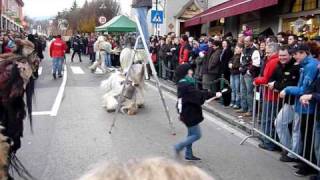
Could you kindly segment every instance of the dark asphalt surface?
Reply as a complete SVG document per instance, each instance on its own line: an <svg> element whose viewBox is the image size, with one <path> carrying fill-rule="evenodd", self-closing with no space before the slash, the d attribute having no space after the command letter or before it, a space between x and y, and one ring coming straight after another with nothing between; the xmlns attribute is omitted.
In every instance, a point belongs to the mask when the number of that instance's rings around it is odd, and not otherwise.
<svg viewBox="0 0 320 180"><path fill-rule="evenodd" d="M103 92L99 87L100 81L106 79L107 75L90 74L88 67L90 62L86 59L80 64L75 58L75 63L71 63L68 56L67 67L68 79L62 103L56 116L42 115L34 116L34 134L31 134L28 122L26 120L25 133L22 147L18 153L18 156L30 172L40 180L72 180L78 178L97 163L107 161L127 161L134 158L142 158L158 156L173 158L173 145L186 136L186 129L177 119L175 108L175 97L166 93L165 94L177 133L176 137L171 135L167 120L158 94L155 88L149 85L146 86L146 101L145 108L140 111L138 115L134 116L119 115L114 132L109 136L108 131L114 115L107 113L101 106L101 99ZM241 147L239 143L245 135L238 130L232 128L216 117L206 114L206 119L201 125L203 132L203 138L194 145L194 153L204 160L193 164L202 168L218 180L300 180L305 178L294 177L291 165L278 162L279 154L267 152L257 148L256 140L251 140ZM51 73L51 61L47 59L42 62L43 72L40 77L37 84L35 111L50 111L55 99L62 80L53 81ZM85 74L74 74L69 66L79 66Z"/></svg>

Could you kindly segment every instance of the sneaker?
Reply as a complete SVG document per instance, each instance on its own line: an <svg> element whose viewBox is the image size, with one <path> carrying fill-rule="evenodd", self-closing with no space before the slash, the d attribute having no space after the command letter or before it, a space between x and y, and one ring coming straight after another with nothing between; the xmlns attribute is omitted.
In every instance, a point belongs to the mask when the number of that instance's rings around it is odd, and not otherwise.
<svg viewBox="0 0 320 180"><path fill-rule="evenodd" d="M56 79L56 74L53 74L53 78Z"/></svg>
<svg viewBox="0 0 320 180"><path fill-rule="evenodd" d="M240 107L236 105L234 105L233 108L234 109L238 110L239 108L240 110Z"/></svg>
<svg viewBox="0 0 320 180"><path fill-rule="evenodd" d="M188 161L199 161L202 159L195 156L191 156L193 157L186 157L184 158Z"/></svg>
<svg viewBox="0 0 320 180"><path fill-rule="evenodd" d="M291 168L296 171L299 170L301 165L299 163L292 166L289 167L293 167Z"/></svg>
<svg viewBox="0 0 320 180"><path fill-rule="evenodd" d="M232 108L233 108L234 104L230 104L229 107Z"/></svg>
<svg viewBox="0 0 320 180"><path fill-rule="evenodd" d="M262 143L261 142L258 146L259 148L270 151L274 151L274 149L269 147L266 145Z"/></svg>
<svg viewBox="0 0 320 180"><path fill-rule="evenodd" d="M305 168L301 168L299 169L293 174L299 177L303 177L313 174L313 172L309 170L308 170Z"/></svg>
<svg viewBox="0 0 320 180"><path fill-rule="evenodd" d="M286 155L282 155L279 160L282 162L295 162L298 161L294 158L292 158Z"/></svg>
<svg viewBox="0 0 320 180"><path fill-rule="evenodd" d="M58 75L59 79L60 78L64 77L62 75Z"/></svg>

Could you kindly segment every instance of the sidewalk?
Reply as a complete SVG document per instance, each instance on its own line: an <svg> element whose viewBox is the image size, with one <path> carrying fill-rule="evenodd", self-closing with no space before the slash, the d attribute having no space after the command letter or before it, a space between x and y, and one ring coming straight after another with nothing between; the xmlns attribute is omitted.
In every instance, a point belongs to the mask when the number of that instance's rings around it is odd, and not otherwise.
<svg viewBox="0 0 320 180"><path fill-rule="evenodd" d="M246 132L251 134L251 133L253 126L251 118L247 118L243 117L233 109L229 107L226 107L222 105L218 102L217 101L213 101L203 106L203 110L209 113L213 114L218 117L230 124ZM166 91L175 95L177 95L177 91L176 86L173 82L161 79L159 79L161 84L161 88ZM156 81L152 78L148 81L154 85L156 84Z"/></svg>

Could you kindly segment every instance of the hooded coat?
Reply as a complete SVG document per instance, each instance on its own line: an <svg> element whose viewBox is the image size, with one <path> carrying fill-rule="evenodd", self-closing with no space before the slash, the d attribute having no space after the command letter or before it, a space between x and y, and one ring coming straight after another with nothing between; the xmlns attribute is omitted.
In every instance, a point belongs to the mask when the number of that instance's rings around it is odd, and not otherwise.
<svg viewBox="0 0 320 180"><path fill-rule="evenodd" d="M211 93L207 91L201 91L197 89L196 88L195 83L191 83L189 82L187 77L186 76L188 72L189 69L191 69L191 66L187 64L183 64L178 67L176 71L177 78L178 82L177 87L178 91L178 108L180 103L181 105L181 109L177 109L180 115L180 119L187 127L191 127L197 125L203 121L204 120L201 106L204 104L206 99L209 99L214 96Z"/></svg>

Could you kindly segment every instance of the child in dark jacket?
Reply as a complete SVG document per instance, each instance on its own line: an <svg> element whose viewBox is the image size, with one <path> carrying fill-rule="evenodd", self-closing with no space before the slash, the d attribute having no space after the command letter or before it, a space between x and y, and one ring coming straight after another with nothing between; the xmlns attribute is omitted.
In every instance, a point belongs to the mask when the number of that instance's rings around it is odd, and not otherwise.
<svg viewBox="0 0 320 180"><path fill-rule="evenodd" d="M186 147L185 158L187 160L201 160L201 159L193 155L192 148L193 143L201 138L201 130L199 124L203 121L202 106L206 100L214 96L209 92L207 90L203 91L196 89L196 82L193 76L193 72L191 66L187 64L182 64L177 68L176 72L178 92L178 102L177 107L180 115L180 119L186 126L188 130L188 134L186 140L179 143L174 146L177 157L181 151Z"/></svg>

